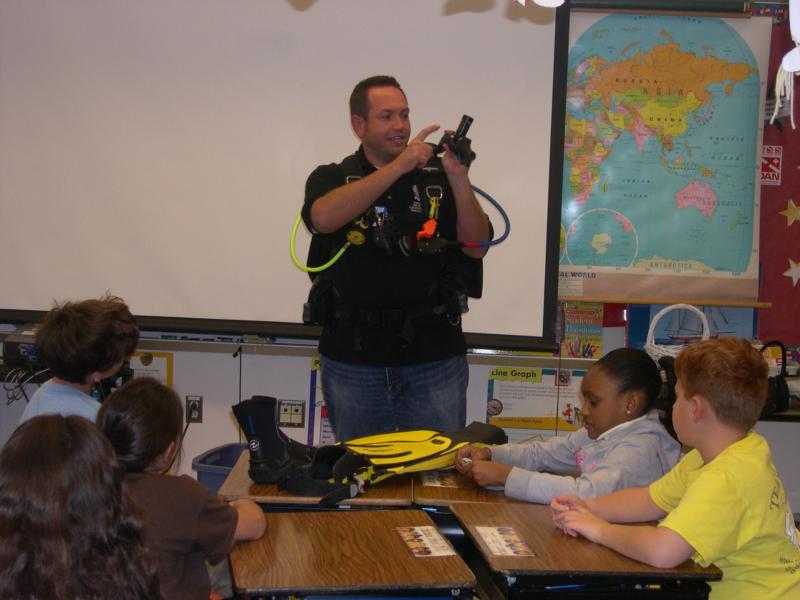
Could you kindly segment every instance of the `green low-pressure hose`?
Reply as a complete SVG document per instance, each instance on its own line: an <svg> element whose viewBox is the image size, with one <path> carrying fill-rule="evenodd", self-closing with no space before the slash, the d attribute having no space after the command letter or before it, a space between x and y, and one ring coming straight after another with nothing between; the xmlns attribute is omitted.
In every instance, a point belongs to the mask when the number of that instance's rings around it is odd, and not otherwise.
<svg viewBox="0 0 800 600"><path fill-rule="evenodd" d="M316 267L310 267L300 262L296 255L295 248L296 237L299 226L302 219L300 214L298 215L295 221L291 232L290 241L290 253L293 263L302 271L314 273L322 271L330 267L342 256L346 249L350 246L350 242L346 242L328 262Z"/></svg>

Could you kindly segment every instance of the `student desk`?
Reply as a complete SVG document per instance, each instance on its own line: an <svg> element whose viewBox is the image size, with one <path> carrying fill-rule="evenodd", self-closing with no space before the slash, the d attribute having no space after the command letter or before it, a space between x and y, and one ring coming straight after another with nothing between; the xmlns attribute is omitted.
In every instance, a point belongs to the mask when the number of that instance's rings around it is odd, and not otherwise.
<svg viewBox="0 0 800 600"><path fill-rule="evenodd" d="M249 452L244 451L219 489L219 495L228 501L242 498L246 498L264 506L266 510L288 509L295 510L319 510L320 497L312 497L296 496L284 490L278 490L276 485L253 484L248 474L249 462ZM409 475L391 477L377 485L367 488L365 493L341 502L340 506L387 508L408 507L413 503L412 481Z"/></svg>
<svg viewBox="0 0 800 600"><path fill-rule="evenodd" d="M716 567L702 568L690 560L673 569L658 569L625 557L614 551L580 537L572 538L557 528L552 521L549 507L544 505L503 503L483 504L461 503L452 505L453 513L460 522L483 559L469 563L476 568L486 564L499 591L508 598L520 598L542 594L549 598L567 597L608 598L632 598L642 596L646 598L707 598L709 591L706 581L719 580L722 574ZM528 545L534 556L505 556L493 554L475 528L480 526L499 527L513 527L521 539Z"/></svg>
<svg viewBox="0 0 800 600"><path fill-rule="evenodd" d="M472 479L453 471L445 471L447 478L443 485L424 485L425 473L415 473L413 484L414 502L417 506L432 507L448 509L451 505L465 502L476 503L492 503L521 502L506 497L503 491L490 491L478 485Z"/></svg>
<svg viewBox="0 0 800 600"><path fill-rule="evenodd" d="M423 485L428 473L415 473L413 482L414 504L427 512L433 519L437 526L460 553L465 551L465 537L463 528L453 515L452 506L461 503L514 503L519 501L505 497L504 491L489 491L475 483L472 479L458 473L454 469L441 472L440 485Z"/></svg>
<svg viewBox="0 0 800 600"><path fill-rule="evenodd" d="M433 522L422 510L399 509L323 512L268 512L266 533L260 540L237 543L229 554L234 585L237 590L248 595L328 594L359 593L407 594L436 592L440 595L471 598L476 585L475 577L459 555L415 557L395 528L413 526L433 526Z"/></svg>

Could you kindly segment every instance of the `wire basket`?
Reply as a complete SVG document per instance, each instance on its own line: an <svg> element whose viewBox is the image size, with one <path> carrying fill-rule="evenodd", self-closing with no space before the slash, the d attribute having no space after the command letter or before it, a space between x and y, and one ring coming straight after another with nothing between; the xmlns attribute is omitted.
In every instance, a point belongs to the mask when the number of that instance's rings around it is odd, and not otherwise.
<svg viewBox="0 0 800 600"><path fill-rule="evenodd" d="M699 309L692 305L686 304L673 304L661 309L651 320L646 340L644 345L644 349L657 364L660 358L665 357L669 357L676 358L681 351L690 344L672 344L668 345L655 343L654 336L656 325L663 316L670 312L678 310L688 310L697 315L701 322L703 328L701 337L701 341L707 341L710 337L710 328L705 314Z"/></svg>

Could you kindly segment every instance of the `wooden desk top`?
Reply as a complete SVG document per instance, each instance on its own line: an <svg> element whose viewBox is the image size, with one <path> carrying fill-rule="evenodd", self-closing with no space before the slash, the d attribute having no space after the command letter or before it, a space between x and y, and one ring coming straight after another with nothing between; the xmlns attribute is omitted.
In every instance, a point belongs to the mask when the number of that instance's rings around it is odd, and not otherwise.
<svg viewBox="0 0 800 600"><path fill-rule="evenodd" d="M615 551L590 541L582 537L572 538L556 527L552 520L549 506L532 504L468 504L460 503L452 506L453 512L485 559L492 570L505 576L533 575L538 576L613 576L618 579L639 578L643 575L655 579L682 579L719 580L722 575L717 567L702 568L690 560L672 569L659 569L623 556ZM492 554L476 530L476 526L513 527L530 548L535 556L497 556Z"/></svg>
<svg viewBox="0 0 800 600"><path fill-rule="evenodd" d="M471 479L452 470L442 472L448 477L447 485L423 485L424 473L415 473L413 483L414 503L419 506L449 507L451 504L468 502L475 503L516 503L521 501L506 497L503 491L490 491L478 485ZM452 481L457 487L450 485Z"/></svg>
<svg viewBox="0 0 800 600"><path fill-rule="evenodd" d="M246 498L260 504L276 504L306 506L312 506L319 503L321 497L312 497L296 496L284 490L278 490L276 485L254 484L248 475L249 461L249 452L244 450L217 493L227 500ZM391 477L374 486L368 487L364 493L354 498L342 501L339 505L362 506L395 506L406 507L412 505L413 498L411 477L404 475Z"/></svg>
<svg viewBox="0 0 800 600"><path fill-rule="evenodd" d="M229 554L234 584L237 590L255 593L276 594L297 593L302 594L365 591L460 589L473 590L476 585L475 577L458 555L423 557L415 557L394 528L410 526L433 526L433 521L422 510L392 510L316 512L266 512L267 532L260 540L237 543Z"/></svg>

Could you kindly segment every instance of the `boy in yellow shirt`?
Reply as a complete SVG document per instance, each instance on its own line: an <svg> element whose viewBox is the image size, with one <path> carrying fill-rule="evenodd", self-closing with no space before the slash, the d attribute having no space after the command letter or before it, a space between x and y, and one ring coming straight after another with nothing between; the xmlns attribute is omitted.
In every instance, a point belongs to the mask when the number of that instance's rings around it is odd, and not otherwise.
<svg viewBox="0 0 800 600"><path fill-rule="evenodd" d="M693 449L668 473L648 487L632 488L584 501L569 495L555 497L551 503L555 523L571 536L580 535L655 567L671 568L690 558L702 566L714 564L724 573L721 581L711 583L713 599L777 599L800 598L800 548L798 534L782 483L778 478L766 439L751 430L759 418L767 393L768 366L762 356L746 341L735 338L723 338L695 344L683 350L674 364L677 378L673 423L680 441ZM658 526L629 526L613 524L661 520Z"/></svg>

